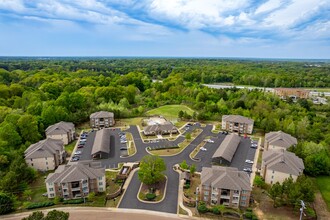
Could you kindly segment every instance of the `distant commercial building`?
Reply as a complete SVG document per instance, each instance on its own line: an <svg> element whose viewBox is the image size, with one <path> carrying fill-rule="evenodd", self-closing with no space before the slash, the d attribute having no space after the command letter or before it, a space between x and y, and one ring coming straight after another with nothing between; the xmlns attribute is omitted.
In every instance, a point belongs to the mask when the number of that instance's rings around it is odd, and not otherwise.
<svg viewBox="0 0 330 220"><path fill-rule="evenodd" d="M48 127L45 132L46 132L47 139L48 138L56 139L58 140L62 140L65 146L75 139L75 127L73 123L69 122L64 122L62 121Z"/></svg>
<svg viewBox="0 0 330 220"><path fill-rule="evenodd" d="M297 157L294 153L283 150L267 150L269 151L264 151L263 156L261 170L261 174L267 184L273 184L277 182L282 183L286 178L292 177L295 181L298 176L302 174L304 169L304 164L301 158Z"/></svg>
<svg viewBox="0 0 330 220"><path fill-rule="evenodd" d="M93 159L106 159L109 157L110 151L110 130L108 129L103 129L96 131L96 133L94 141L92 148L91 155Z"/></svg>
<svg viewBox="0 0 330 220"><path fill-rule="evenodd" d="M47 190L48 198L53 198L57 196L61 198L68 199L73 199L86 197L89 193L94 192L94 193L103 192L106 190L106 183L105 172L104 168L94 168L90 166L92 165L79 163L74 165L68 166L62 165L57 168L55 172L48 175L46 179L46 186Z"/></svg>
<svg viewBox="0 0 330 220"><path fill-rule="evenodd" d="M107 128L115 125L114 113L105 111L100 111L98 112L92 113L90 116L90 123L92 128Z"/></svg>
<svg viewBox="0 0 330 220"><path fill-rule="evenodd" d="M270 132L265 135L265 150L271 149L276 150L282 150L280 149L286 150L290 147L292 146L296 146L297 144L297 139L289 134L285 133L281 131L276 131L278 132Z"/></svg>
<svg viewBox="0 0 330 220"><path fill-rule="evenodd" d="M236 208L249 206L250 197L252 189L250 185L250 180L248 175L246 172L240 171L236 168L230 167L212 166L211 168L207 167L203 167L201 174L200 199L205 202L212 205L222 205Z"/></svg>
<svg viewBox="0 0 330 220"><path fill-rule="evenodd" d="M241 134L252 134L253 130L254 120L251 119L243 116L237 115L223 115L222 118L222 129L225 130L233 132L237 132Z"/></svg>
<svg viewBox="0 0 330 220"><path fill-rule="evenodd" d="M234 134L229 134L231 135L227 135L218 148L215 152L212 157L212 162L223 165L229 166L236 151L240 142L240 138L238 135Z"/></svg>
<svg viewBox="0 0 330 220"><path fill-rule="evenodd" d="M31 145L25 150L24 154L25 160L28 165L29 166L35 169L40 171L44 171L53 170L65 161L65 152L63 143L61 140L57 140L48 138L44 140L43 140Z"/></svg>
<svg viewBox="0 0 330 220"><path fill-rule="evenodd" d="M274 91L275 94L283 99L285 99L289 97L295 99L299 99L297 98L303 99L307 99L309 97L309 93L311 93L307 90L295 88L275 88Z"/></svg>

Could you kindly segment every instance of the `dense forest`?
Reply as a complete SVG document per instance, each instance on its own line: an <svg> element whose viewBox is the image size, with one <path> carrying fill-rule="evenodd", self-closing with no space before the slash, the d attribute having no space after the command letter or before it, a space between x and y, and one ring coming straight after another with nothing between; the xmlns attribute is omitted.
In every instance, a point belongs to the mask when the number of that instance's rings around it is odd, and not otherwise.
<svg viewBox="0 0 330 220"><path fill-rule="evenodd" d="M199 60L189 59L100 59L90 60L86 59L76 60L71 59L31 60L19 59L21 60L0 60L0 191L20 196L37 174L26 166L23 156L24 150L31 144L36 142L44 137L44 130L50 125L62 120L71 121L78 124L88 121L90 113L99 110L107 110L115 112L115 118L121 118L141 116L149 109L168 104L185 104L194 109L198 114L194 115L195 119L204 121L209 120L221 121L221 116L225 114L240 114L254 119L256 129L265 132L280 130L291 134L299 139L299 145L293 150L304 159L307 175L330 175L330 105L315 105L309 100L300 100L296 103L284 101L272 94L256 90L250 91L242 89L212 89L203 86L199 83L228 82L261 86L307 86L330 87L330 63L322 63L314 66L301 62L261 62L206 59ZM154 83L152 79L163 79Z"/></svg>
<svg viewBox="0 0 330 220"><path fill-rule="evenodd" d="M75 72L79 70L85 70L105 74L118 74L122 75L131 72L137 72L145 74L154 79L165 79L171 74L179 74L184 81L204 83L229 83L265 87L329 87L330 83L330 63L325 61L314 62L310 61L284 61L250 60L210 59L212 58L204 59L178 59L164 58L160 59L134 58L116 58L108 59L100 58L92 60L88 58L45 58L41 59L19 58L0 58L0 68L4 69L11 72L15 70L31 71L50 70L58 73L69 72Z"/></svg>

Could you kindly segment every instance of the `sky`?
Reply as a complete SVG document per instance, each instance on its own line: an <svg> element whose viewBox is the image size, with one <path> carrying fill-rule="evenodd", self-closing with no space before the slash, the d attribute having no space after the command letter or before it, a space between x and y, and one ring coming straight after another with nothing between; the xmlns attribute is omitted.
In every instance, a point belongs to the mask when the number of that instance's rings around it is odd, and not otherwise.
<svg viewBox="0 0 330 220"><path fill-rule="evenodd" d="M168 57L231 57L264 58L323 59L330 59L330 0L0 0L0 56L135 56Z"/></svg>

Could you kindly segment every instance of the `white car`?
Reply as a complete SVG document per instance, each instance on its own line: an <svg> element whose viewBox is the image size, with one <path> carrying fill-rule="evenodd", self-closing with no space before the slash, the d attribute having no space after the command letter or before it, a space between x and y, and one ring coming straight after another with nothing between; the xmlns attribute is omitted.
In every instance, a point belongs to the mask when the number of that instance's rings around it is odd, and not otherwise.
<svg viewBox="0 0 330 220"><path fill-rule="evenodd" d="M245 162L251 164L255 163L252 161L247 159Z"/></svg>
<svg viewBox="0 0 330 220"><path fill-rule="evenodd" d="M214 141L210 139L204 140L208 143L214 143Z"/></svg>
<svg viewBox="0 0 330 220"><path fill-rule="evenodd" d="M73 154L75 155L79 155L83 152L80 151L77 151Z"/></svg>
<svg viewBox="0 0 330 220"><path fill-rule="evenodd" d="M207 149L203 147L201 147L200 150L203 151L207 151Z"/></svg>

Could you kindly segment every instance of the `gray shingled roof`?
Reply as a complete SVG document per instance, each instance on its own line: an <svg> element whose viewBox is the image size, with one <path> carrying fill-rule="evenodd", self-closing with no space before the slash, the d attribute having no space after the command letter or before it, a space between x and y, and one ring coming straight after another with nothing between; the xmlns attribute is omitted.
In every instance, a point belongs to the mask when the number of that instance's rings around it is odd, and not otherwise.
<svg viewBox="0 0 330 220"><path fill-rule="evenodd" d="M61 140L57 140L49 138L46 139L31 145L25 150L24 155L25 153L25 158L30 159L45 157L49 157L54 155L58 149L58 151L63 151L64 149L63 144L64 144Z"/></svg>
<svg viewBox="0 0 330 220"><path fill-rule="evenodd" d="M65 134L70 131L72 131L74 128L74 124L70 122L64 122L62 121L48 127L45 132L46 132L47 135L52 134Z"/></svg>
<svg viewBox="0 0 330 220"><path fill-rule="evenodd" d="M234 190L242 190L251 191L252 189L250 185L250 181L249 177L247 173L242 171L238 171L238 169L233 167L212 166L211 168L209 167L203 167L201 174L201 184L203 185L207 185L212 187L219 188Z"/></svg>
<svg viewBox="0 0 330 220"><path fill-rule="evenodd" d="M88 165L80 164L82 163L78 163L70 166L68 165L61 165L56 169L55 173L52 173L47 176L46 182L49 183L64 183L78 181L90 179L95 179L99 177L103 177L105 175L105 171L102 167L102 169L97 169L93 168Z"/></svg>
<svg viewBox="0 0 330 220"><path fill-rule="evenodd" d="M303 172L304 168L304 164L301 158L297 157L294 153L283 150L268 150L263 153L263 166L267 166L267 169L274 170L276 171L294 175L298 176L299 175Z"/></svg>
<svg viewBox="0 0 330 220"><path fill-rule="evenodd" d="M93 145L91 155L92 153L92 155L96 153L101 152L109 153L110 151L110 130L108 129L102 129L98 131L97 130L95 137Z"/></svg>
<svg viewBox="0 0 330 220"><path fill-rule="evenodd" d="M213 155L212 158L216 158L221 157L225 159L230 162L231 162L232 159L235 153L240 142L240 138L238 135L234 134L229 134L231 135L227 135L224 140L220 145Z"/></svg>
<svg viewBox="0 0 330 220"><path fill-rule="evenodd" d="M95 118L93 119L98 118L109 118L109 117L111 118L112 117L113 119L114 115L112 112L103 111L99 111L99 112L92 113L90 116L90 118Z"/></svg>
<svg viewBox="0 0 330 220"><path fill-rule="evenodd" d="M172 123L168 122L169 123L161 124L147 126L144 128L144 132L148 133L152 132L163 131L168 131L172 130L177 129Z"/></svg>
<svg viewBox="0 0 330 220"><path fill-rule="evenodd" d="M298 144L297 143L297 139L290 135L281 131L276 131L278 132L270 132L265 135L265 141L269 143L270 145L281 146L279 147L289 148L290 146Z"/></svg>
<svg viewBox="0 0 330 220"><path fill-rule="evenodd" d="M236 122L238 123L253 124L254 122L254 120L243 116L237 115L223 115L222 117L222 121Z"/></svg>

